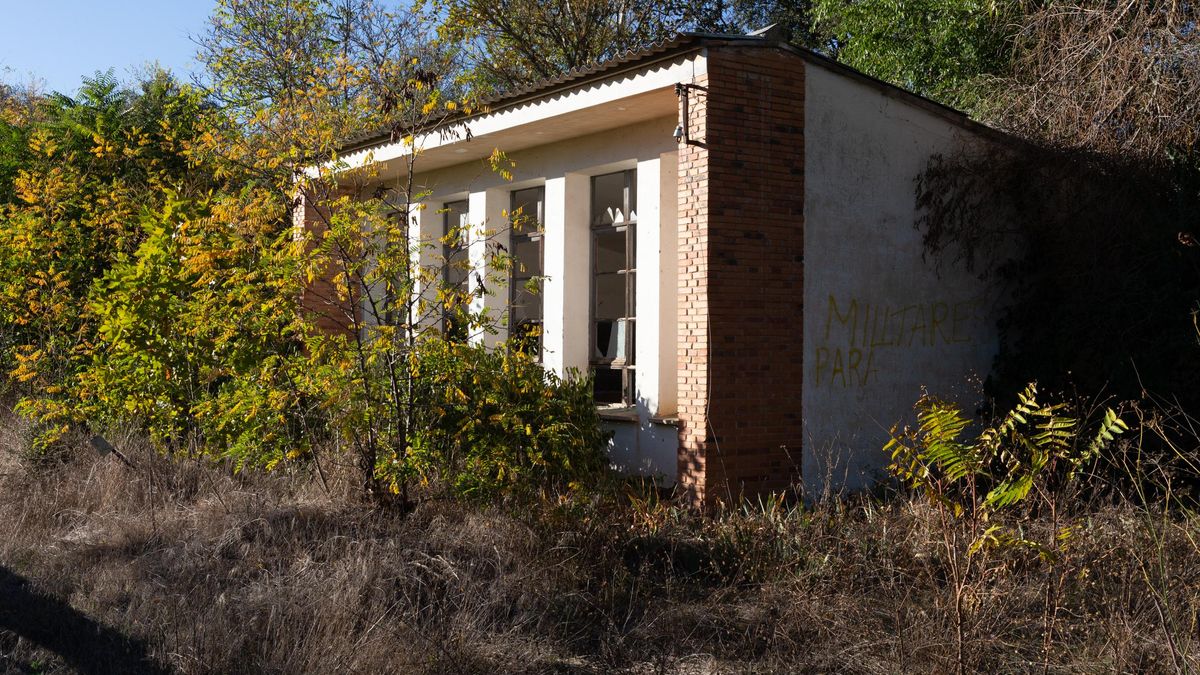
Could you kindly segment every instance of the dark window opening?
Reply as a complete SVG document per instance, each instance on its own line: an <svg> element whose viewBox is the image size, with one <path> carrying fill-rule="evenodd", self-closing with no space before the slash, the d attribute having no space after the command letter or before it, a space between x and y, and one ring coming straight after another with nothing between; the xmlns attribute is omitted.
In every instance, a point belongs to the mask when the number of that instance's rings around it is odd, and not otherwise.
<svg viewBox="0 0 1200 675"><path fill-rule="evenodd" d="M465 342L469 335L469 276L470 266L467 237L469 224L469 209L467 200L445 203L443 210L443 231L442 244L443 266L443 287L440 294L445 337L450 341Z"/></svg>
<svg viewBox="0 0 1200 675"><path fill-rule="evenodd" d="M630 405L635 402L636 391L634 354L636 318L636 172L631 170L593 177L591 188L591 301L590 364L595 380L595 397L597 402Z"/></svg>
<svg viewBox="0 0 1200 675"><path fill-rule="evenodd" d="M511 253L512 258L509 305L509 321L510 341L516 348L540 361L542 351L543 313L542 284L544 261L542 229L544 220L544 187L512 191L510 214L511 228Z"/></svg>

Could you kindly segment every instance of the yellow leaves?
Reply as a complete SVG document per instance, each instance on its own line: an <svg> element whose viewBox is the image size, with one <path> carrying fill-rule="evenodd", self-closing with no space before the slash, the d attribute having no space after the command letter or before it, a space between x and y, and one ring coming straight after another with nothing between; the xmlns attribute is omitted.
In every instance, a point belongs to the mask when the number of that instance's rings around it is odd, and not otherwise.
<svg viewBox="0 0 1200 675"><path fill-rule="evenodd" d="M507 181L513 181L513 176L512 169L516 168L516 162L509 159L505 153L498 148L495 148L487 160L493 172L497 173L501 178Z"/></svg>
<svg viewBox="0 0 1200 675"><path fill-rule="evenodd" d="M110 141L105 139L96 133L92 135L93 146L90 151L94 155L98 158L102 158L109 155L113 154L117 147Z"/></svg>
<svg viewBox="0 0 1200 675"><path fill-rule="evenodd" d="M19 382L24 383L31 381L38 375L38 366L44 354L43 350L38 349L31 351L27 348L24 350L17 350L13 355L17 365L10 374L15 379Z"/></svg>
<svg viewBox="0 0 1200 675"><path fill-rule="evenodd" d="M14 355L19 364L36 364L37 361L41 359L44 353L42 349L36 349L38 350L28 351L23 354L19 351Z"/></svg>
<svg viewBox="0 0 1200 675"><path fill-rule="evenodd" d="M51 135L49 130L45 128L37 128L31 135L29 142L29 148L34 154L41 155L48 158L52 158L57 150L57 143Z"/></svg>
<svg viewBox="0 0 1200 675"><path fill-rule="evenodd" d="M19 199L27 205L39 207L42 215L59 212L65 207L65 202L77 188L68 177L63 166L55 166L47 170L39 172L21 171L14 182L14 188Z"/></svg>

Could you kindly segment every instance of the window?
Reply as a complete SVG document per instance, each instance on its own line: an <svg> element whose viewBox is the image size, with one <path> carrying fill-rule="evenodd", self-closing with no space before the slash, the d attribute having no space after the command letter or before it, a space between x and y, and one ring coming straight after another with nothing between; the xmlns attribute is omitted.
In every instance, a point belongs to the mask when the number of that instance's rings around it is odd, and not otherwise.
<svg viewBox="0 0 1200 675"><path fill-rule="evenodd" d="M592 252L591 297L591 352L590 363L595 379L595 398L598 403L633 404L635 399L635 366L634 355L636 312L636 172L631 170L593 177L591 187L591 245Z"/></svg>
<svg viewBox="0 0 1200 675"><path fill-rule="evenodd" d="M536 187L512 192L510 214L512 222L511 246L512 264L509 304L509 329L513 344L519 349L540 360L542 347L543 313L543 303L541 293L541 281L543 274L543 259L542 226L544 214L544 187Z"/></svg>
<svg viewBox="0 0 1200 675"><path fill-rule="evenodd" d="M443 226L442 251L444 262L443 273L444 289L442 295L444 331L447 339L455 341L465 341L468 336L468 326L466 317L469 286L468 278L469 270L469 257L467 245L468 219L468 200L445 203L443 210Z"/></svg>

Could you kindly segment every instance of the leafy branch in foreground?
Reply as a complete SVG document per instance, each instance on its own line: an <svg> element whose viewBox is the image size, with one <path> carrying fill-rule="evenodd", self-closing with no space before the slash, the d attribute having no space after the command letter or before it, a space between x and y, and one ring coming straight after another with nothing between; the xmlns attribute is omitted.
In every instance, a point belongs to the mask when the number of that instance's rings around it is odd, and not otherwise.
<svg viewBox="0 0 1200 675"><path fill-rule="evenodd" d="M906 486L926 495L936 510L944 558L953 594L959 672L964 670L963 652L971 609L978 610L981 599L970 594L972 584L993 571L985 564L988 552L1032 551L1051 568L1061 559L1079 526L1061 523L1058 496L1079 481L1082 470L1129 427L1111 408L1104 411L1102 421L1086 435L1066 403L1039 403L1036 384L1030 384L1018 396L1018 403L995 423L983 429L973 440L966 435L971 422L958 405L927 394L916 403L918 428L892 429L892 437L884 448L892 457L888 470ZM1011 524L1021 506L1031 510L1036 506L1048 511L1052 526L1047 541L1038 541ZM1049 637L1054 630L1059 584L1051 573L1046 589L1045 631Z"/></svg>

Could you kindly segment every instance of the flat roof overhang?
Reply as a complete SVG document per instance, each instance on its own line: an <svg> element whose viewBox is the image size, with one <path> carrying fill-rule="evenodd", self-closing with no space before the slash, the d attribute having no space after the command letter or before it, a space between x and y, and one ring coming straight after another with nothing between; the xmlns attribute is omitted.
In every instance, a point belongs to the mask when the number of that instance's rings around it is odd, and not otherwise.
<svg viewBox="0 0 1200 675"><path fill-rule="evenodd" d="M706 62L701 49L688 53L672 55L569 88L504 104L498 108L443 125L429 132L417 135L415 142L419 150L416 171L422 173L489 157L497 149L507 154L534 147L644 122L678 115L679 105L675 92L675 84L690 82L706 73ZM337 167L326 163L325 170L349 170L373 166L378 180L396 179L406 173L410 148L403 141L384 143L348 152L340 157Z"/></svg>

